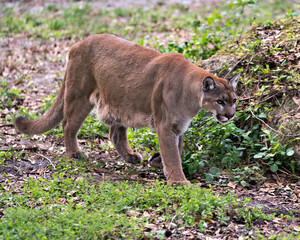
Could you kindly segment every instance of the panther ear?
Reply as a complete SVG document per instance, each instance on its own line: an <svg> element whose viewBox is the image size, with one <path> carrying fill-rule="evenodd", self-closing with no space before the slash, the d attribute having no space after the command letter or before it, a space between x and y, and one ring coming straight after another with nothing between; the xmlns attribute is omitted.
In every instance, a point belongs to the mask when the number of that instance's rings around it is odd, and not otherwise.
<svg viewBox="0 0 300 240"><path fill-rule="evenodd" d="M208 76L203 79L202 88L204 92L207 92L212 90L216 87L216 83L214 79L212 77Z"/></svg>
<svg viewBox="0 0 300 240"><path fill-rule="evenodd" d="M238 74L234 76L229 80L228 81L231 86L235 89L238 81L240 78L240 73L238 73Z"/></svg>

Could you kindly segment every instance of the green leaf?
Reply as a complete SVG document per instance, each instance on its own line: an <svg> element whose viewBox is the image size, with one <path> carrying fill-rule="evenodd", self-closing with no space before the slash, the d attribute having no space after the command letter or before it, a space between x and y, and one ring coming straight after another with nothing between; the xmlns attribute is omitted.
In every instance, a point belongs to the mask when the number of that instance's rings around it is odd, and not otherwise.
<svg viewBox="0 0 300 240"><path fill-rule="evenodd" d="M211 183L213 180L213 175L211 174L206 174L206 181L207 183Z"/></svg>
<svg viewBox="0 0 300 240"><path fill-rule="evenodd" d="M270 166L270 170L273 172L276 172L278 169L278 165L276 164L274 164Z"/></svg>
<svg viewBox="0 0 300 240"><path fill-rule="evenodd" d="M260 114L256 116L259 118L267 118L266 114L264 113L260 113Z"/></svg>
<svg viewBox="0 0 300 240"><path fill-rule="evenodd" d="M260 152L260 153L254 155L254 158L258 159L256 158L261 158L266 155L265 154L264 152Z"/></svg>
<svg viewBox="0 0 300 240"><path fill-rule="evenodd" d="M287 149L286 154L288 156L292 156L294 153L293 147L291 147Z"/></svg>
<svg viewBox="0 0 300 240"><path fill-rule="evenodd" d="M243 180L239 183L244 187L248 185L248 183Z"/></svg>
<svg viewBox="0 0 300 240"><path fill-rule="evenodd" d="M201 168L205 167L205 161L200 161L202 162L198 162L200 163L198 164Z"/></svg>
<svg viewBox="0 0 300 240"><path fill-rule="evenodd" d="M269 129L266 129L262 131L266 134L269 135L271 134L271 133Z"/></svg>
<svg viewBox="0 0 300 240"><path fill-rule="evenodd" d="M266 155L266 158L272 158L277 154L274 153L270 153Z"/></svg>
<svg viewBox="0 0 300 240"><path fill-rule="evenodd" d="M210 170L210 173L214 175L215 175L219 172L218 168L214 167L213 166Z"/></svg>

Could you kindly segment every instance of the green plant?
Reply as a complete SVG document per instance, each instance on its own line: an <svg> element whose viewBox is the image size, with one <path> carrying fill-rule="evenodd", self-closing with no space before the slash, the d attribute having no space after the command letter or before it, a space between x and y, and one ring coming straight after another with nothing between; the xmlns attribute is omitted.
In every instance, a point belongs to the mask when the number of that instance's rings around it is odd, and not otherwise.
<svg viewBox="0 0 300 240"><path fill-rule="evenodd" d="M183 161L183 167L189 174L193 174L206 165L213 167L219 165L220 162L222 166L230 169L234 164L239 163L239 160L244 150L244 146L235 146L235 143L242 141L243 130L235 126L233 122L226 125L220 125L212 118L206 118L203 116L207 113L203 109L198 116L193 120L190 127L184 135L185 142L184 146Z"/></svg>
<svg viewBox="0 0 300 240"><path fill-rule="evenodd" d="M7 108L9 109L17 105L18 101L21 101L22 99L20 90L14 87L10 87L6 79L2 78L0 80L0 104L2 109Z"/></svg>
<svg viewBox="0 0 300 240"><path fill-rule="evenodd" d="M152 130L148 128L141 128L143 129L138 129L132 130L134 129L128 129L128 139L130 139L130 146L140 151L146 152L147 153L152 154L158 151L159 151L158 141L157 134Z"/></svg>
<svg viewBox="0 0 300 240"><path fill-rule="evenodd" d="M5 165L5 161L16 161L14 160L22 158L23 154L24 154L23 151L18 151L14 150L12 146L10 146L7 150L3 151L4 150L0 151L0 166L3 165L3 166Z"/></svg>
<svg viewBox="0 0 300 240"><path fill-rule="evenodd" d="M126 182L100 182L94 185L89 179L65 177L63 173L55 175L50 181L42 178L35 180L31 178L24 182L21 188L13 189L8 192L4 187L0 187L0 206L4 209L3 216L0 220L0 237L6 239L22 239L37 238L41 239L72 238L77 237L86 239L97 238L128 238L135 239L143 237L147 224L157 224L159 233L153 230L147 235L157 237L166 232L161 226L172 221L176 228L185 227L196 227L205 233L208 223L205 219L210 219L224 225L234 220L228 212L235 211L238 217L243 218L247 209L251 209L244 205L244 211L236 211L240 206L235 196L230 193L224 196L214 194L209 190L200 188L196 185L189 187L170 187L158 181L153 184L130 184ZM257 214L254 210L249 210L247 216L252 223L261 220L270 219L261 213ZM195 219L200 217L204 220L199 221ZM12 194L16 189L19 194Z"/></svg>
<svg viewBox="0 0 300 240"><path fill-rule="evenodd" d="M212 118L204 118L205 111L201 111L199 115L194 119L184 136L185 140L183 158L182 156L184 170L190 175L199 171L205 167L219 167L224 168L230 171L234 168L239 167L252 159L261 159L263 164L270 166L271 171L276 172L279 165L285 164L285 167L290 168L291 161L285 161L295 153L292 147L287 147L287 144L281 144L277 135L271 132L271 130L262 128L261 123L257 118L267 118L265 111L269 109L257 107L251 110L248 109L243 112L237 112L237 122L242 122L244 125L238 126L232 122L226 125L220 125ZM206 176L207 181L211 182L214 174L208 173ZM249 129L249 124L245 124L251 122L252 127ZM257 114L252 116L253 111Z"/></svg>
<svg viewBox="0 0 300 240"><path fill-rule="evenodd" d="M253 157L257 159L262 159L269 162L266 163L270 166L270 170L275 173L278 169L278 166L282 164L282 160L283 158L292 156L294 153L294 151L292 147L287 148L287 145L281 145L276 134L271 134L271 131L268 129L263 129L261 137L262 137L265 144L259 151L259 153L255 154Z"/></svg>
<svg viewBox="0 0 300 240"><path fill-rule="evenodd" d="M52 30L59 30L64 29L66 25L64 21L62 20L57 20L55 19L51 21L49 25L51 31Z"/></svg>
<svg viewBox="0 0 300 240"><path fill-rule="evenodd" d="M93 140L97 138L102 139L102 140L107 139L106 135L107 135L109 131L109 127L100 122L100 121L97 117L90 114L85 120L79 132L78 137L89 139L91 139Z"/></svg>
<svg viewBox="0 0 300 240"><path fill-rule="evenodd" d="M56 175L60 177L67 177L76 175L80 176L79 175L83 176L87 174L84 174L89 171L89 169L93 167L94 166L90 163L81 159L71 159L67 157L62 157L64 158L58 158L58 162L54 170ZM52 166L50 166L48 167L52 168Z"/></svg>
<svg viewBox="0 0 300 240"><path fill-rule="evenodd" d="M245 222L245 224L246 228L250 228L254 221L255 222L259 217L259 219L266 220L271 220L272 218L272 216L270 215L265 215L262 211L262 209L255 206L254 207L242 208L238 209L239 214L240 212L241 217L241 221Z"/></svg>

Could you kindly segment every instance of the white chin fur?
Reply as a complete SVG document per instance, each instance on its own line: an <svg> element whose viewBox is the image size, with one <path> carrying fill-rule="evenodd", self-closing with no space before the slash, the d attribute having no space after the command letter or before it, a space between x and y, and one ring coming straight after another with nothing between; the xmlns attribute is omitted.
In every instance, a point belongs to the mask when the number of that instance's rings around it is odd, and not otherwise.
<svg viewBox="0 0 300 240"><path fill-rule="evenodd" d="M230 121L222 121L218 120L218 122L222 125L224 125L228 123Z"/></svg>
<svg viewBox="0 0 300 240"><path fill-rule="evenodd" d="M228 123L228 122L231 120L226 117L223 117L223 115L221 119L217 118L217 116L215 116L216 120L221 124L223 125Z"/></svg>

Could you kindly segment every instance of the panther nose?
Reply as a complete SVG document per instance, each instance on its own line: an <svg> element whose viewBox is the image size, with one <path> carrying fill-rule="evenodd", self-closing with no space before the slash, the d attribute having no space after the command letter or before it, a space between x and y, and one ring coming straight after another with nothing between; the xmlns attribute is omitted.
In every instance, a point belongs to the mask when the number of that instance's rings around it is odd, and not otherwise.
<svg viewBox="0 0 300 240"><path fill-rule="evenodd" d="M227 114L229 113L225 114L225 115L229 120L233 118L234 116L234 114Z"/></svg>

